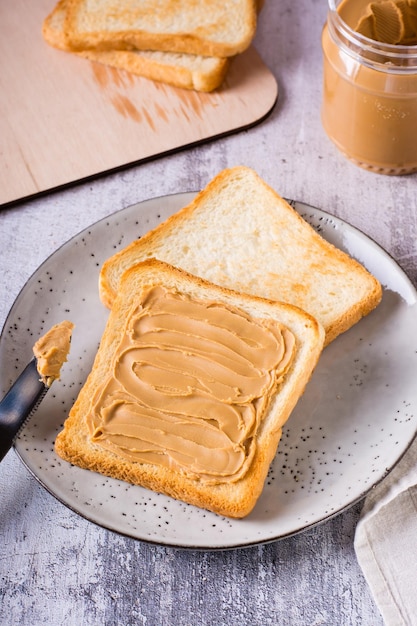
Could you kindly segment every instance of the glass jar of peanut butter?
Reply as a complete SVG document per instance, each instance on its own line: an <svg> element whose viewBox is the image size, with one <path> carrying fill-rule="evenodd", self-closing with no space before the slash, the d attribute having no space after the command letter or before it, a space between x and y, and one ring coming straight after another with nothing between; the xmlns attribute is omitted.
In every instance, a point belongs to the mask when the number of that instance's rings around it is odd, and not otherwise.
<svg viewBox="0 0 417 626"><path fill-rule="evenodd" d="M328 16L322 35L322 43L324 59L324 82L323 89L322 122L327 135L346 156L360 166L378 173L395 175L406 174L417 171L417 0L328 0L329 7Z"/></svg>

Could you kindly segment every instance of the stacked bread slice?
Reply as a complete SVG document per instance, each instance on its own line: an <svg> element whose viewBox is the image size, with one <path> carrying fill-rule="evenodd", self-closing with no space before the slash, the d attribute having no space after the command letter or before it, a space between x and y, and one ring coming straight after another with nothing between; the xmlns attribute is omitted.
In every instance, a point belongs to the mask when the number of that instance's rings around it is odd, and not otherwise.
<svg viewBox="0 0 417 626"><path fill-rule="evenodd" d="M178 3L167 0L107 0L103 2L87 0L60 0L43 22L43 37L52 46L116 68L122 69L144 77L176 86L206 92L212 91L221 85L227 72L230 58L246 50L253 40L256 30L258 5L255 0L206 0L200 3L189 1Z"/></svg>
<svg viewBox="0 0 417 626"><path fill-rule="evenodd" d="M64 459L83 468L140 485L225 516L240 518L249 514L260 495L285 424L311 376L325 344L332 341L376 307L381 298L381 285L363 266L324 240L298 213L250 168L240 166L220 172L194 200L151 232L122 249L103 264L98 288L103 302L111 310L93 367L56 441L56 452Z"/></svg>
<svg viewBox="0 0 417 626"><path fill-rule="evenodd" d="M251 168L239 166L221 171L192 202L159 226L117 253L104 263L100 275L100 297L106 306L111 307L118 290L119 279L126 269L137 262L155 257L222 286L273 300L290 303L303 309L319 321L326 331L326 345L374 309L381 297L381 287L378 281L359 263L324 239L280 196Z"/></svg>

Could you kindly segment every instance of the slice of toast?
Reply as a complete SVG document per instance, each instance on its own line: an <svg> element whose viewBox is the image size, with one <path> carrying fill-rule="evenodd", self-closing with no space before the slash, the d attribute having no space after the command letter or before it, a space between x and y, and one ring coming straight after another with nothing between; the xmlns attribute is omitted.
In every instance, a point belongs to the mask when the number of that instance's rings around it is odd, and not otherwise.
<svg viewBox="0 0 417 626"><path fill-rule="evenodd" d="M222 288L154 259L132 267L124 274L91 371L56 441L56 451L64 459L78 466L157 491L226 516L243 517L252 510L262 490L269 466L275 454L283 426L304 389L318 360L324 342L324 331L316 320L298 308Z"/></svg>
<svg viewBox="0 0 417 626"><path fill-rule="evenodd" d="M99 280L100 297L106 306L111 307L118 290L120 277L128 267L146 258L155 257L215 283L235 290L293 304L307 311L322 324L326 332L326 345L378 305L382 294L381 285L361 264L323 239L291 206L272 189L250 168L240 166L221 171L191 203L140 239L135 241L107 260L102 267Z"/></svg>
<svg viewBox="0 0 417 626"><path fill-rule="evenodd" d="M205 92L211 92L222 84L228 68L229 60L225 58L213 57L205 57L191 54L155 51L111 50L104 51L86 50L79 50L76 54L89 60L127 71L134 74L145 78L162 82L178 87ZM67 0L60 0L54 9L44 20L42 32L45 40L52 46L68 52L73 52L68 46L64 34L64 26L67 8Z"/></svg>
<svg viewBox="0 0 417 626"><path fill-rule="evenodd" d="M178 3L171 0L68 0L68 8L65 23L65 35L68 45L73 49L139 49L178 52L208 56L226 57L235 55L247 49L254 37L257 23L257 0L206 0L203 4L187 0Z"/></svg>

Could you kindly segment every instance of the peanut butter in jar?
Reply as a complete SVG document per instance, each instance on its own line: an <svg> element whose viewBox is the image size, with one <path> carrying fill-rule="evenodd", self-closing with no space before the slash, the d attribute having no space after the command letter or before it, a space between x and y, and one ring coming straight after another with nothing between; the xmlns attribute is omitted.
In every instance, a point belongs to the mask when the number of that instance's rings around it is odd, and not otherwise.
<svg viewBox="0 0 417 626"><path fill-rule="evenodd" d="M322 34L322 43L324 59L324 75L322 117L323 126L329 137L346 156L357 164L369 170L383 174L399 175L417 171L417 0L329 0L328 18Z"/></svg>

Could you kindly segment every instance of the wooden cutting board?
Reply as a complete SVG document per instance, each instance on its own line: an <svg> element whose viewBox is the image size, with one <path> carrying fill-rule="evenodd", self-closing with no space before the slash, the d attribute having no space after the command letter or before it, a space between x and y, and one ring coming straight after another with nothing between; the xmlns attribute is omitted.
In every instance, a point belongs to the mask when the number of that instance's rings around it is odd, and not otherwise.
<svg viewBox="0 0 417 626"><path fill-rule="evenodd" d="M148 80L52 48L42 39L42 21L54 7L55 0L15 0L0 4L0 206L118 168L143 161L248 127L262 120L273 109L279 91L276 81L253 47L233 60L223 87L209 95L175 88Z"/></svg>

